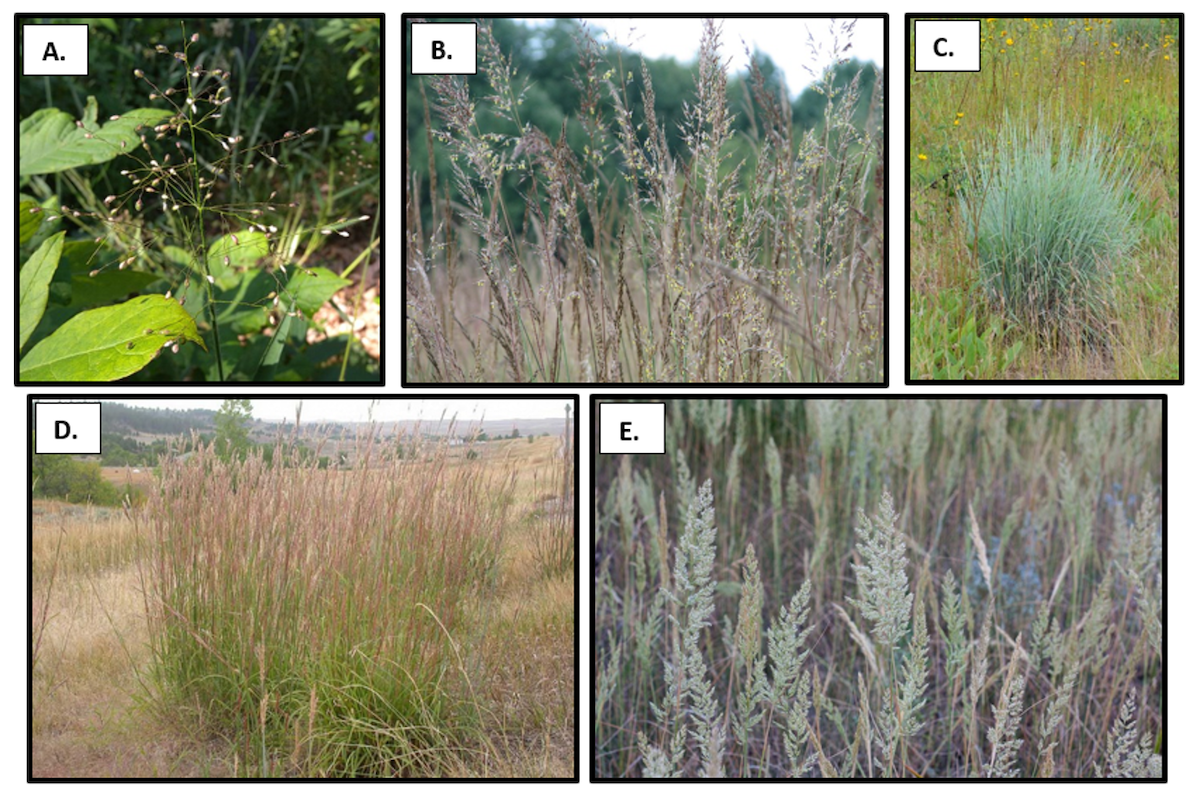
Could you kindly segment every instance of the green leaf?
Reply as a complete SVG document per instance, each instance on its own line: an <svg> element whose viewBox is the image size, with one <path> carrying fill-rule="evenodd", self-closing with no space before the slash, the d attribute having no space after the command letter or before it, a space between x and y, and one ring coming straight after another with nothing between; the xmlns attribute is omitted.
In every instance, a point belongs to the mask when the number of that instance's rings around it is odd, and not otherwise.
<svg viewBox="0 0 1200 799"><path fill-rule="evenodd" d="M23 348L44 314L49 292L49 285L58 265L66 232L60 232L42 244L22 267L20 274L20 331L19 348Z"/></svg>
<svg viewBox="0 0 1200 799"><path fill-rule="evenodd" d="M285 291L294 298L296 306L307 316L311 317L341 288L350 284L349 280L343 279L327 269L319 268L308 270L296 267Z"/></svg>
<svg viewBox="0 0 1200 799"><path fill-rule="evenodd" d="M210 246L206 256L209 272L220 287L226 289L231 288L237 283L237 277L232 270L253 267L270 252L270 244L266 236L260 231L247 229L219 237Z"/></svg>
<svg viewBox="0 0 1200 799"><path fill-rule="evenodd" d="M89 97L84 116L84 126L80 128L69 114L55 108L41 109L20 122L19 132L20 175L29 175L53 173L77 167L106 162L123 153L131 152L140 142L138 128L148 128L158 124L170 116L166 110L147 108L133 109L99 126L87 124L86 120L95 120L97 113L95 98Z"/></svg>
<svg viewBox="0 0 1200 799"><path fill-rule="evenodd" d="M22 246L30 242L40 227L45 215L43 209L35 202L31 200L21 200L19 207L19 242Z"/></svg>
<svg viewBox="0 0 1200 799"><path fill-rule="evenodd" d="M123 378L140 370L161 352L168 342L191 341L206 349L193 319L175 302L158 295L138 297L118 305L83 312L70 319L54 333L34 346L20 363L20 381L109 381Z"/></svg>
<svg viewBox="0 0 1200 799"><path fill-rule="evenodd" d="M93 277L86 273L81 275L77 274L72 278L72 305L79 307L92 307L106 304L140 292L148 286L161 278L145 272L129 271L117 271L109 270Z"/></svg>

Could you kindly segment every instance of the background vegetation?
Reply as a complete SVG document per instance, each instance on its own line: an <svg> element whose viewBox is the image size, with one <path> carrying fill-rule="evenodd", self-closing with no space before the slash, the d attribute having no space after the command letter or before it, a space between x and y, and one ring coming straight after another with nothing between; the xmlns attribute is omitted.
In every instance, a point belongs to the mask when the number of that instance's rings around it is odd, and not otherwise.
<svg viewBox="0 0 1200 799"><path fill-rule="evenodd" d="M881 381L883 109L882 78L873 67L837 59L853 30L851 22L829 32L835 53L822 51L811 41L814 83L794 101L782 92L776 67L756 53L748 75L732 76L718 53L719 23L705 32L697 65L684 65L603 46L571 20L536 29L509 20L483 20L480 29L480 72L475 78L407 76L406 143L408 378L432 382Z"/></svg>
<svg viewBox="0 0 1200 799"><path fill-rule="evenodd" d="M22 357L21 373L24 380L297 380L378 380L378 279L382 41L379 19L151 18L70 20L90 24L89 76L64 80L30 77L18 81L21 128L20 208ZM170 300L180 307L153 323L150 314L165 315ZM81 346L93 356L78 358Z"/></svg>
<svg viewBox="0 0 1200 799"><path fill-rule="evenodd" d="M909 131L910 317L911 379L1084 379L1171 380L1179 378L1180 105L1179 20L1139 18L988 18L981 21L981 71L977 73L912 73ZM988 163L1000 166L1018 191L1012 201L1031 207L1026 222L1014 221L999 240L1027 261L1037 275L1008 297L985 289L970 216L984 214L987 191L1001 191L1001 181L980 180ZM1050 146L1056 161L1068 148L1109 166L1102 182L1073 193L1054 181L1036 151ZM1074 300L1085 311L1062 323L1059 293L1044 286L1049 271L1059 285L1090 283ZM1062 256L1104 236L1118 236L1117 247L1103 247L1098 277L1090 280L1089 258ZM1012 312L1034 295L1040 297L1038 319ZM1129 203L1131 220L1104 208ZM1072 167L1061 172L1074 187L1078 170ZM1043 231L1036 220L1060 222ZM1047 240L1052 232L1064 241Z"/></svg>
<svg viewBox="0 0 1200 799"><path fill-rule="evenodd" d="M1151 776L1161 771L1165 747L1163 650L1163 414L1159 400L763 400L667 401L665 455L598 456L596 466L593 687L594 774L604 777L683 776L786 777Z"/></svg>

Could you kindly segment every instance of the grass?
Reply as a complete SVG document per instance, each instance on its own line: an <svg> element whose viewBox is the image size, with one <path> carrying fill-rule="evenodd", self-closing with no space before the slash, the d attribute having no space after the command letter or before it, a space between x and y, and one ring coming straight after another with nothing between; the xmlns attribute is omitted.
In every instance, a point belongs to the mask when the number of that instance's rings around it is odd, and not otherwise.
<svg viewBox="0 0 1200 799"><path fill-rule="evenodd" d="M1177 380L1179 376L1179 192L1180 88L1177 19L991 18L981 21L981 72L912 74L909 138L910 378L917 380Z"/></svg>
<svg viewBox="0 0 1200 799"><path fill-rule="evenodd" d="M709 21L701 42L694 91L682 131L666 129L657 122L650 70L612 69L586 31L579 35L576 82L583 100L570 125L579 125L583 146L568 143L567 129L543 131L523 118L520 77L484 22L480 25L480 68L493 90L487 97L473 96L464 80L455 77L413 78L409 88L423 98L429 159L406 159L406 295L407 379L419 382L790 382L882 382L884 163L882 75L876 77L865 128L851 119L859 100L858 79L847 86L833 86L835 56L813 53L829 63L816 82L830 100L818 128L804 133L793 124L791 107L771 91L754 63L744 97L730 98L727 65L719 55L720 25ZM437 158L453 162L453 186L437 181ZM524 200L523 219L511 218L505 202L516 190ZM733 131L738 112L755 120L748 140ZM484 132L479 121L496 116L506 126L503 133ZM844 46L853 23L840 23L832 35ZM422 221L422 199L432 205L431 221ZM644 112L634 112L633 96L640 95Z"/></svg>
<svg viewBox="0 0 1200 799"><path fill-rule="evenodd" d="M593 687L594 777L1032 778L1158 777L1165 773L1163 614L1162 406L1158 400L747 400L669 400L666 451L674 456L598 456L596 467ZM779 472L766 468L764 454L772 445L781 455Z"/></svg>
<svg viewBox="0 0 1200 799"><path fill-rule="evenodd" d="M551 439L473 445L478 457L465 458L466 449L430 444L420 460L397 460L363 441L353 470L326 470L285 458L225 463L203 448L188 460L166 460L143 508L121 512L37 501L33 537L34 635L32 776L410 777L415 776L571 777L574 766L574 568L549 570L537 556L539 533L520 522L563 486L563 463ZM573 519L573 498L556 495ZM558 529L574 548L573 525Z"/></svg>

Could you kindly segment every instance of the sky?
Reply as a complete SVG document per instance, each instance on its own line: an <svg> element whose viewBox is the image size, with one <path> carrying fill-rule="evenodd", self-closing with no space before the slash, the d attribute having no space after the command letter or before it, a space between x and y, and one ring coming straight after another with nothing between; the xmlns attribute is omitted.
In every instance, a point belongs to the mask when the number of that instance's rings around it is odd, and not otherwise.
<svg viewBox="0 0 1200 799"><path fill-rule="evenodd" d="M431 400L401 399L382 399L375 404L372 416L368 416L370 401L355 399L303 399L301 422L329 421L340 422L388 422L414 420L438 421L445 412L446 419L456 414L459 421L523 419L563 418L567 398L541 399L522 397L511 399ZM252 399L253 417L270 422L294 421L298 399ZM221 407L223 399L136 400L115 398L110 400L131 406L179 409L199 408L216 410Z"/></svg>
<svg viewBox="0 0 1200 799"><path fill-rule="evenodd" d="M722 57L729 60L732 73L744 72L747 64L744 47L768 54L786 76L788 88L794 100L813 78L805 69L806 65L817 73L834 60L829 19L766 18L723 18ZM695 60L703 28L703 19L657 18L584 18L599 41L613 41L652 58L672 56L681 62L689 63ZM839 55L883 65L884 33L883 19L859 19L850 40L851 49ZM808 43L810 31L821 53L815 60ZM839 50L847 45L844 39L838 42ZM835 29L839 27L842 20L835 20Z"/></svg>

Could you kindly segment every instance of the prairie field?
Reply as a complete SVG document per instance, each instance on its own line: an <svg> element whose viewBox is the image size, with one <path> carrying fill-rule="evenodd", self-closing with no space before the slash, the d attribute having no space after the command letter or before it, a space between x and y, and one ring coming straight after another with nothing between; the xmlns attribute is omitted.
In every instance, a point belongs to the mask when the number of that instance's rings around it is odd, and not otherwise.
<svg viewBox="0 0 1200 799"><path fill-rule="evenodd" d="M1181 20L1177 18L988 18L981 20L981 70L976 73L911 73L908 141L910 380L1121 380L1172 381L1180 379L1181 189Z"/></svg>
<svg viewBox="0 0 1200 799"><path fill-rule="evenodd" d="M666 401L666 455L600 455L595 468L592 701L594 778L1152 778L1165 777L1165 597L1164 411L1160 400L999 399L693 400Z"/></svg>
<svg viewBox="0 0 1200 799"><path fill-rule="evenodd" d="M557 437L434 443L397 455L394 449L362 443L351 469L320 469L316 457L292 457L277 449L269 463L256 451L241 460L220 458L204 444L188 458L164 458L149 481L137 474L142 504L114 509L34 499L31 547L32 618L31 777L328 777L332 778L463 777L571 778L575 773L575 526L572 454L560 452Z"/></svg>
<svg viewBox="0 0 1200 799"><path fill-rule="evenodd" d="M730 41L736 57L723 56L721 20L708 20L694 62L643 58L631 50L599 43L586 26L564 20L536 33L514 20L480 20L478 77L407 75L405 190L406 379L421 383L725 383L879 383L883 382L885 138L884 75L876 66L839 57L856 35L854 20L815 21L830 28L823 47L795 20L797 47L811 48L812 84L793 102L770 62Z"/></svg>

